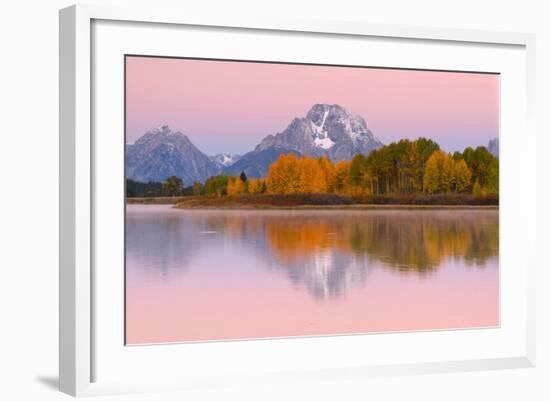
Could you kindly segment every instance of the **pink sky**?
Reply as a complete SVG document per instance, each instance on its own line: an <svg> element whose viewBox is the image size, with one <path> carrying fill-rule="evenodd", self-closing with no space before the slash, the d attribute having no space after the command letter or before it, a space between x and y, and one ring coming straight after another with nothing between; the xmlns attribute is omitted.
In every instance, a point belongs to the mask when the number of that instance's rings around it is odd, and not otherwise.
<svg viewBox="0 0 550 401"><path fill-rule="evenodd" d="M141 57L130 56L126 61L126 102L127 142L131 143L150 129L163 125L167 125L186 134L196 146L206 154L226 152L241 154L253 149L266 135L283 131L294 118L305 116L312 105L318 103L339 104L351 113L363 116L368 126L384 144L403 138L429 137L435 140L447 151L461 150L467 146L487 145L488 141L499 134L499 75L486 74L319 66Z"/></svg>

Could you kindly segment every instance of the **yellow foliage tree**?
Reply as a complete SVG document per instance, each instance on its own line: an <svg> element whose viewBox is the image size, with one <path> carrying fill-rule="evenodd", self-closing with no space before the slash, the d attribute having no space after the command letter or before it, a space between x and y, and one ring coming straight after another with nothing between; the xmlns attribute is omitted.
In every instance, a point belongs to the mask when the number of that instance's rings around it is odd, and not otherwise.
<svg viewBox="0 0 550 401"><path fill-rule="evenodd" d="M424 175L424 190L429 193L449 192L452 185L452 179L453 161L452 157L443 151L437 150L431 154L426 163Z"/></svg>
<svg viewBox="0 0 550 401"><path fill-rule="evenodd" d="M466 191L469 187L471 182L472 173L467 164L463 159L455 162L453 173L454 171L454 178L455 188L457 192L462 192Z"/></svg>
<svg viewBox="0 0 550 401"><path fill-rule="evenodd" d="M325 157L320 157L318 160L319 166L322 172L324 180L324 187L326 192L335 192L335 188L336 170L335 166L329 158Z"/></svg>
<svg viewBox="0 0 550 401"><path fill-rule="evenodd" d="M270 166L266 182L268 192L273 193L285 194L296 193L324 193L329 191L329 183L334 175L334 167L330 161L325 158L315 159L307 157L298 158L293 154L282 155Z"/></svg>
<svg viewBox="0 0 550 401"><path fill-rule="evenodd" d="M463 159L455 161L451 155L440 150L432 153L426 163L424 178L424 188L426 192L431 193L463 192L467 190L471 182L472 174L467 164Z"/></svg>
<svg viewBox="0 0 550 401"><path fill-rule="evenodd" d="M440 188L441 192L447 193L451 191L454 186L454 160L450 154L443 152L444 154L443 158L442 167L440 171Z"/></svg>
<svg viewBox="0 0 550 401"><path fill-rule="evenodd" d="M227 189L227 194L230 196L236 195L244 192L245 188L244 182L239 178L232 177L228 180Z"/></svg>
<svg viewBox="0 0 550 401"><path fill-rule="evenodd" d="M266 192L278 194L309 193L337 193L351 196L386 193L390 189L405 192L415 192L422 189L429 194L438 193L463 192L471 190L473 174L466 160L436 149L432 152L424 164L421 150L413 143L403 157L402 163L396 163L392 158L396 152L403 152L396 144L387 155L373 152L374 157L356 156L352 161L341 161L335 164L327 157L313 158L305 156L299 157L291 153L282 155L270 165L265 181L257 181L249 180L248 184L238 183L233 178L228 185L228 191L230 195L243 192L256 193ZM408 144L400 142L398 145L402 147Z"/></svg>
<svg viewBox="0 0 550 401"><path fill-rule="evenodd" d="M350 172L350 168L351 164L350 161L341 161L336 163L334 167L334 176L332 186L334 192L339 193L345 193L347 185L349 180Z"/></svg>
<svg viewBox="0 0 550 401"><path fill-rule="evenodd" d="M298 167L300 178L300 184L297 192L302 193L318 193L327 192L327 187L324 173L317 160L307 157L298 158Z"/></svg>
<svg viewBox="0 0 550 401"><path fill-rule="evenodd" d="M284 194L295 193L299 192L301 180L297 157L292 153L281 155L275 162L270 165L266 181L267 188L269 193Z"/></svg>
<svg viewBox="0 0 550 401"><path fill-rule="evenodd" d="M364 173L364 181L365 185L364 192L371 195L375 194L376 190L375 189L377 186L377 177L367 171L367 172Z"/></svg>
<svg viewBox="0 0 550 401"><path fill-rule="evenodd" d="M254 194L261 193L264 191L264 185L265 187L264 180L262 179L248 179L247 184L248 182L248 193Z"/></svg>

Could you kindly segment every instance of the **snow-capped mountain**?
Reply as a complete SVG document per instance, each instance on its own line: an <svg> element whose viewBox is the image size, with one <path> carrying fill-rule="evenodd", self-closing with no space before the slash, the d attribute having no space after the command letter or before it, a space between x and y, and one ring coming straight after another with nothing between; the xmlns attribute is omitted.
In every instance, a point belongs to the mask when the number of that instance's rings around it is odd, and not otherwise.
<svg viewBox="0 0 550 401"><path fill-rule="evenodd" d="M233 155L226 153L223 153L212 156L209 158L215 163L221 167L219 168L227 167L233 164L239 160L240 160L241 156L242 155Z"/></svg>
<svg viewBox="0 0 550 401"><path fill-rule="evenodd" d="M175 175L181 178L185 186L191 185L195 181L203 182L210 176L218 174L221 168L192 144L188 137L180 132L173 132L167 125L150 131L141 136L134 144L126 144L126 178L143 182L153 181L162 182L170 176Z"/></svg>
<svg viewBox="0 0 550 401"><path fill-rule="evenodd" d="M266 173L268 166L259 155L269 150L270 160L282 153L287 153L291 151L298 154L316 157L327 156L333 161L348 160L357 154L367 154L371 151L383 145L368 128L365 120L360 116L351 115L340 105L316 104L309 111L305 117L295 118L283 132L266 136L253 151L242 156L241 160L223 171L229 174L236 174L238 168L254 178L259 172Z"/></svg>
<svg viewBox="0 0 550 401"><path fill-rule="evenodd" d="M363 117L350 115L344 108L338 105L316 104L310 110L304 118L295 118L287 128L280 134L266 136L255 150L263 150L269 147L277 146L295 150L303 155L314 156L327 156L334 161L348 160L358 153L367 154L372 150L382 146L382 144L368 128Z"/></svg>
<svg viewBox="0 0 550 401"><path fill-rule="evenodd" d="M493 156L498 157L499 155L499 137L491 139L488 144L487 149Z"/></svg>
<svg viewBox="0 0 550 401"><path fill-rule="evenodd" d="M145 182L152 181L161 182L173 174L181 178L186 187L196 181L204 182L208 177L219 174L237 175L244 171L249 177L265 177L269 167L281 154L290 153L315 157L326 156L335 161L348 160L357 154L368 154L371 150L381 147L382 143L373 135L362 117L352 115L339 105L315 104L304 117L294 119L283 132L266 136L254 150L241 156L224 153L209 157L196 148L185 134L171 131L167 125L147 132L134 143L126 145L126 170L128 179Z"/></svg>

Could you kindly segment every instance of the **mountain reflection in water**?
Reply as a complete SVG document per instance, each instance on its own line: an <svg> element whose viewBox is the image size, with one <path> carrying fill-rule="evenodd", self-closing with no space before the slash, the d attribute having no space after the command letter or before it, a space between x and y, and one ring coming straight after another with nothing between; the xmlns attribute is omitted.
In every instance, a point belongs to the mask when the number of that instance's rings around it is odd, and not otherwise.
<svg viewBox="0 0 550 401"><path fill-rule="evenodd" d="M243 246L260 258L273 270L285 273L293 283L308 290L317 299L341 296L349 285L365 282L369 267L373 261L380 261L383 267L401 274L429 275L438 269L447 259L462 259L467 266L482 268L488 259L498 256L498 211L459 210L317 211L188 211L174 210L166 214L135 217L130 215L127 222L128 250L135 258L151 259L149 265L164 270L184 271L192 267L192 256L203 246L217 247L220 242Z"/></svg>
<svg viewBox="0 0 550 401"><path fill-rule="evenodd" d="M498 258L499 237L498 210L202 210L180 210L160 205L128 205L126 223L126 330L128 343L248 338L466 327L485 327L497 325L499 313Z"/></svg>

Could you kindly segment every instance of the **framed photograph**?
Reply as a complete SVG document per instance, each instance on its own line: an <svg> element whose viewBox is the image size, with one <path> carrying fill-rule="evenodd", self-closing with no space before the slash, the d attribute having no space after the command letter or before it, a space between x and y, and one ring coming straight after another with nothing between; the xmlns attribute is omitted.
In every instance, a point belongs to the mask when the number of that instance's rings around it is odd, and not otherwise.
<svg viewBox="0 0 550 401"><path fill-rule="evenodd" d="M535 366L534 311L535 222L533 134L534 36L527 34L376 25L366 23L277 19L232 20L145 9L116 9L100 6L74 6L60 11L60 390L75 395L210 387Z"/></svg>

